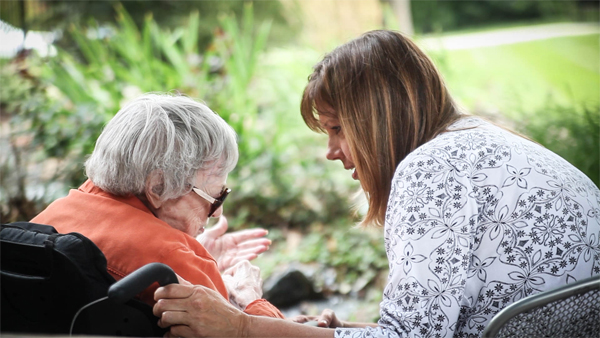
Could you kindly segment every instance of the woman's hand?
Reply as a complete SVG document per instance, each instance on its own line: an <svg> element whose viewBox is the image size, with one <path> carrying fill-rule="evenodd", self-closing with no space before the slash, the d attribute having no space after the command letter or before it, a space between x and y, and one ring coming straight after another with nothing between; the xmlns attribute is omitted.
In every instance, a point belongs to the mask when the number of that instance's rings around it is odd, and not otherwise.
<svg viewBox="0 0 600 338"><path fill-rule="evenodd" d="M212 227L204 231L201 235L197 236L197 239L215 259L221 272L225 271L239 262L245 260L249 261L255 259L260 254L268 249L271 243L269 239L263 237L269 234L267 230L259 228L238 231L226 234L228 227L227 221L225 217L221 216L218 222Z"/></svg>
<svg viewBox="0 0 600 338"><path fill-rule="evenodd" d="M244 310L250 303L262 297L262 280L260 276L260 269L246 260L240 262L223 273L222 277L229 294L229 298L231 303L237 306L240 310Z"/></svg>
<svg viewBox="0 0 600 338"><path fill-rule="evenodd" d="M159 318L158 325L163 328L171 327L166 337L199 337L212 336L243 337L247 336L250 318L228 302L217 292L203 286L195 285L170 284L159 288L155 291L155 298L157 302L153 308L153 314Z"/></svg>
<svg viewBox="0 0 600 338"><path fill-rule="evenodd" d="M343 322L338 319L335 314L333 310L324 309L320 316L308 316L302 315L291 318L289 320L299 323L305 323L313 321L317 321L317 326L320 327L331 328L344 327Z"/></svg>

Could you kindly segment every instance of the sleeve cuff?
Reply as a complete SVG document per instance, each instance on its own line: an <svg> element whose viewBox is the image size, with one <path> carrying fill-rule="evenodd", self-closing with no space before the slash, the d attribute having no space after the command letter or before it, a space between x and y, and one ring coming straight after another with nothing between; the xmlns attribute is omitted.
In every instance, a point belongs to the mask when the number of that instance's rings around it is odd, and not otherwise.
<svg viewBox="0 0 600 338"><path fill-rule="evenodd" d="M264 299L258 299L249 304L244 311L246 313L251 315L264 316L283 319L285 318L281 312L273 305Z"/></svg>

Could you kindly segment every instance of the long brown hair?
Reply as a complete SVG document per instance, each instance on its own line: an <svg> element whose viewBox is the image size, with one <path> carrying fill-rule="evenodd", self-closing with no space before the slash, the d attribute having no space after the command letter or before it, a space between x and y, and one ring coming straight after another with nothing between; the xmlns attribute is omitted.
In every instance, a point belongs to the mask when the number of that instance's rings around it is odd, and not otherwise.
<svg viewBox="0 0 600 338"><path fill-rule="evenodd" d="M364 34L360 37L338 47L328 54L316 65L303 94L301 105L301 113L308 128L318 132L324 132L317 116L325 112L318 109L325 106L331 107L339 121L347 141L364 191L368 199L369 208L362 224L383 225L392 179L397 165L412 151L445 130L450 124L462 116L448 92L439 73L430 59L410 40L398 32L383 30L376 30Z"/></svg>

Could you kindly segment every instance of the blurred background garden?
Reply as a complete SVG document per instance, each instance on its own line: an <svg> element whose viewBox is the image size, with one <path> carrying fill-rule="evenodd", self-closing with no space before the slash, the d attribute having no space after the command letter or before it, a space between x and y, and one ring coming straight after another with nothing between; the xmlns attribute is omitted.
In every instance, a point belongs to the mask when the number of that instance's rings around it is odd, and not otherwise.
<svg viewBox="0 0 600 338"><path fill-rule="evenodd" d="M289 314L318 312L324 306L335 308L343 318L370 321L378 319L378 306L388 273L381 229L358 229L354 227L365 207L358 185L341 165L324 160L326 138L306 128L299 113L300 96L312 67L330 49L368 30L382 28L399 30L413 37L435 61L455 97L466 110L519 131L569 160L599 185L600 179L600 22L598 1L574 0L480 0L476 1L404 0L122 1L0 1L0 160L0 209L2 223L31 219L49 203L84 182L83 164L103 127L124 102L146 92L176 92L203 100L233 126L239 135L240 161L227 183L233 190L224 208L232 229L260 226L269 229L272 249L253 262L262 268L267 296ZM295 285L296 293L281 295L276 287L283 279Z"/></svg>

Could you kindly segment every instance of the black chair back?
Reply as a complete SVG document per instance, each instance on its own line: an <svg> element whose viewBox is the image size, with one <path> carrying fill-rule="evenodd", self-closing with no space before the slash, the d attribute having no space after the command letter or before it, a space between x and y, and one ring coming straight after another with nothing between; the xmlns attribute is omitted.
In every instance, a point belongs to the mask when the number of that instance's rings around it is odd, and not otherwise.
<svg viewBox="0 0 600 338"><path fill-rule="evenodd" d="M3 224L0 232L1 264L1 329L1 333L54 334L76 334L117 336L162 337L166 330L157 327L158 318L154 317L150 306L134 299L130 300L123 304L107 299L108 288L116 281L107 271L105 257L95 244L79 233L59 234L50 226L26 222L8 224ZM84 306L96 301L93 306ZM73 320L77 313L77 322Z"/></svg>

